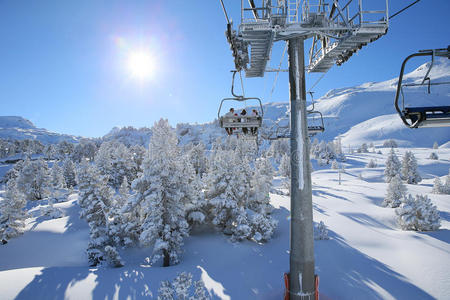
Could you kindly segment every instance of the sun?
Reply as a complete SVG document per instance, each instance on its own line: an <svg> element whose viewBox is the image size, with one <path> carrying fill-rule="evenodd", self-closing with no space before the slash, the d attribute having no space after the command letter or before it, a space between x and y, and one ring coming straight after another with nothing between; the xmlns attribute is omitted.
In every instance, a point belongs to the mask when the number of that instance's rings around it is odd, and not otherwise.
<svg viewBox="0 0 450 300"><path fill-rule="evenodd" d="M146 80L151 79L154 74L155 68L155 62L150 52L142 50L137 50L139 51L134 51L129 54L127 63L127 67L132 77L142 81L142 80Z"/></svg>

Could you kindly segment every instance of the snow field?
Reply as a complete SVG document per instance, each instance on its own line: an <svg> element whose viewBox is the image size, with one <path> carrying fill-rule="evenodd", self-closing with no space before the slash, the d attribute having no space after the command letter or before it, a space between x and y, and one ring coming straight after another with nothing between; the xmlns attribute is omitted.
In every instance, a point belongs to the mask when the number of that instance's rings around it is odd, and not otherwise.
<svg viewBox="0 0 450 300"><path fill-rule="evenodd" d="M89 227L78 215L77 194L71 194L68 201L54 204L63 211L64 218L50 220L43 217L32 217L28 219L25 234L0 247L0 293L3 299L156 299L160 280L172 280L180 271L192 272L194 280L202 279L214 299L280 299L284 292L283 275L289 268L289 232L290 204L289 196L270 194L271 202L275 209L272 215L279 223L271 240L263 245L248 241L232 243L228 237L208 227L197 228L185 241L183 258L180 264L166 268L152 266L145 261L150 252L150 248L136 248L120 250L120 254L126 264L123 268L89 267L85 252L89 239ZM338 184L338 170L330 170L330 165L320 167L313 161L314 171L312 175L314 218L315 223L323 221L329 231L330 240L315 240L316 272L320 277L320 292L323 298L342 299L450 299L448 271L450 267L450 196L431 194L434 176L447 176L450 165L450 149L395 148L397 155L400 159L405 151L411 150L417 158L423 181L416 185L407 184L408 194L427 194L440 211L442 228L434 232L415 232L399 230L394 209L381 206L387 187L383 175L385 161L390 149L376 148L384 154L370 153L346 154L345 173L341 173L341 185ZM369 169L364 166L373 158L379 166ZM431 151L438 153L439 161L427 159ZM274 188L283 189L277 177ZM30 209L31 214L45 205Z"/></svg>

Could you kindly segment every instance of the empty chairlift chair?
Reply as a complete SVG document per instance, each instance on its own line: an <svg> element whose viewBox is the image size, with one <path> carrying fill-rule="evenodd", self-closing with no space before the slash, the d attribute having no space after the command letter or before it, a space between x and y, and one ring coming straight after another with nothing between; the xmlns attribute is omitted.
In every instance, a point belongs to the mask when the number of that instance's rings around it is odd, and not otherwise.
<svg viewBox="0 0 450 300"><path fill-rule="evenodd" d="M410 128L441 127L446 127L450 126L450 106L418 106L414 107L410 106L405 106L405 95L403 91L404 86L405 87L425 86L428 90L428 94L431 94L431 86L450 84L450 82L433 82L429 76L433 66L436 57L446 57L450 60L450 46L446 47L448 48L427 50L422 50L409 56L403 61L399 77L395 99L395 107L404 124ZM422 56L429 56L431 61L427 71L421 83L403 83L404 70L407 62L414 57L420 57ZM399 106L399 102L400 94L402 97L402 107ZM450 100L446 102L450 104Z"/></svg>

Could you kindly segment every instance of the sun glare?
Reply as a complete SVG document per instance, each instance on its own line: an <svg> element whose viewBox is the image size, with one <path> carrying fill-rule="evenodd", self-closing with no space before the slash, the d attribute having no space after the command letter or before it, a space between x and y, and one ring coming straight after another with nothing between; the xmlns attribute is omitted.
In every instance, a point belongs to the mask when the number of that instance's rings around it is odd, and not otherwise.
<svg viewBox="0 0 450 300"><path fill-rule="evenodd" d="M130 53L128 59L128 64L127 65L132 77L137 79L142 80L150 79L154 74L154 70L155 66L154 61L150 53L145 51L136 51Z"/></svg>

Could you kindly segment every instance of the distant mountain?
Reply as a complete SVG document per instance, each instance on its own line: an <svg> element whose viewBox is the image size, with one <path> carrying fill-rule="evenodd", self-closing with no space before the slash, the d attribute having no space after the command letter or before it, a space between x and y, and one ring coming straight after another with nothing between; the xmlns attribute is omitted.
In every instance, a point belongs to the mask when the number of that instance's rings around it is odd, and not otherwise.
<svg viewBox="0 0 450 300"><path fill-rule="evenodd" d="M4 139L19 140L30 139L34 139L38 140L44 144L48 144L57 143L64 140L66 141L76 143L81 137L70 136L72 135L54 133L42 128L38 128L30 121L24 118L17 116L0 116L0 138Z"/></svg>
<svg viewBox="0 0 450 300"><path fill-rule="evenodd" d="M394 107L394 101L398 78L386 81L375 83L367 83L354 87L331 90L316 103L315 108L323 113L326 131L321 136L326 140L332 139L336 136L341 135L343 144L350 145L356 145L366 142L380 143L386 139L395 138L401 145L419 147L431 147L436 140L440 145L450 140L450 128L432 128L410 129L404 126ZM432 86L430 95L426 92L426 87L405 88L405 106L422 106L449 105L450 91L450 85ZM430 74L434 82L450 82L450 61L446 59L437 59ZM421 66L404 76L403 83L420 83L428 69L428 63Z"/></svg>
<svg viewBox="0 0 450 300"><path fill-rule="evenodd" d="M321 111L324 117L325 132L315 136L320 140L329 141L340 135L344 146L352 145L357 146L364 143L382 144L384 140L394 138L400 145L418 147L431 147L436 141L440 146L450 141L450 128L436 128L410 129L403 125L394 108L394 100L397 83L397 78L381 82L372 82L353 87L334 89L316 101L315 110ZM56 143L62 140L77 142L80 138L68 135L53 133L46 130L37 128L29 121L20 117L0 117L0 138L21 139L37 139L44 143ZM182 145L192 142L202 142L209 148L217 138L226 136L225 130L220 128L217 119L211 122L202 124L193 124L181 123L176 125L176 131ZM425 87L417 87L405 89L405 95L409 105L423 106L442 105L449 105L450 91L450 85L432 86L432 93L428 94ZM132 127L114 128L101 139L106 140L117 140L127 145L138 145L147 146L152 134L150 128L143 127L139 129ZM289 108L289 103L267 103L263 105L264 114L263 131L276 130L275 122L285 127L290 123L286 113ZM434 82L450 82L450 59L437 59L430 75ZM404 83L417 83L421 82L428 68L428 64L424 64L404 76Z"/></svg>

